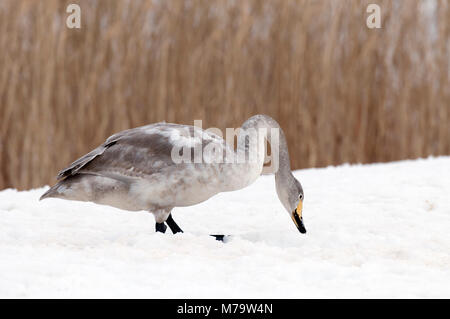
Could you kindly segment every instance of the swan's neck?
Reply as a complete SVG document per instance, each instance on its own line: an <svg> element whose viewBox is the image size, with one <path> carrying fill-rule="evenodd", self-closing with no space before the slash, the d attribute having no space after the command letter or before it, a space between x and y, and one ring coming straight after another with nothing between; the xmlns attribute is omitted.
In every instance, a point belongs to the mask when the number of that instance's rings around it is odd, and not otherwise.
<svg viewBox="0 0 450 319"><path fill-rule="evenodd" d="M271 160L269 172L275 174L275 179L279 181L288 180L292 175L287 144L284 133L277 122L269 116L263 115L257 115L248 119L242 126L238 135L238 143L236 152L234 162L229 168L228 180L229 184L228 190L236 190L247 186L254 182L262 173L269 173L264 168L264 164L267 157L266 150L266 140L270 145L271 151L270 160Z"/></svg>
<svg viewBox="0 0 450 319"><path fill-rule="evenodd" d="M238 151L250 153L257 153L259 158L263 158L263 163L258 163L260 169L260 173L263 172L264 159L267 158L265 141L270 142L271 152L271 167L274 169L270 172L279 178L291 175L290 161L287 143L284 133L279 124L271 117L264 115L257 115L250 118L242 125L238 140ZM258 140L257 147L252 147L251 143L239 143L239 140L244 138L249 135L248 131L256 131L258 135Z"/></svg>

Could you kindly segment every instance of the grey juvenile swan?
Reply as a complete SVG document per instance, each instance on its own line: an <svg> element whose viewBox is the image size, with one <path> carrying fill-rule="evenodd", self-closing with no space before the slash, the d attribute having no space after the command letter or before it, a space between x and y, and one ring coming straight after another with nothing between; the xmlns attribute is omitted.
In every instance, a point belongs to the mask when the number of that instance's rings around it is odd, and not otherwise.
<svg viewBox="0 0 450 319"><path fill-rule="evenodd" d="M278 155L279 165L274 170L277 195L301 233L306 232L302 219L303 188L291 172L288 149L284 134L278 123L267 115L255 115L247 120L239 130L236 150L219 135L195 126L166 123L158 123L126 130L112 135L103 144L74 162L68 167L59 172L57 183L41 196L40 200L51 197L72 200L89 201L131 211L146 210L154 214L156 223L156 231L165 232L168 225L173 233L183 232L171 216L171 210L175 207L190 206L204 201L217 193L241 189L253 183L262 173L266 155L265 141L273 141L276 135L278 145L271 144L271 155Z"/></svg>

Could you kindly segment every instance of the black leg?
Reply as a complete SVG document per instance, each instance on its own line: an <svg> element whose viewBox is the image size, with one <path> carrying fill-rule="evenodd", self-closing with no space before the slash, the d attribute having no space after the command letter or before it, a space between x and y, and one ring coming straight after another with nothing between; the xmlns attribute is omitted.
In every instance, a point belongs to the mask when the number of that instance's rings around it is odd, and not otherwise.
<svg viewBox="0 0 450 319"><path fill-rule="evenodd" d="M166 221L167 224L171 230L173 234L180 233L178 232L183 232L182 230L176 223L172 217L172 216L170 213Z"/></svg>
<svg viewBox="0 0 450 319"><path fill-rule="evenodd" d="M164 223L164 222L162 223L156 223L155 228L156 228L156 232L160 232L165 233L165 232L167 228L167 227Z"/></svg>

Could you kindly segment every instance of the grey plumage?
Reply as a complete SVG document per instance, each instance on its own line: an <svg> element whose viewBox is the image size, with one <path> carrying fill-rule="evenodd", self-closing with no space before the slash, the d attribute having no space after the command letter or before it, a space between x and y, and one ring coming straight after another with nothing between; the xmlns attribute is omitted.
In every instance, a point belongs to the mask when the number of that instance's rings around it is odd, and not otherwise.
<svg viewBox="0 0 450 319"><path fill-rule="evenodd" d="M127 210L147 210L153 213L158 224L165 221L173 207L187 206L199 203L220 192L240 189L252 183L262 173L264 158L264 147L245 144L238 146L249 154L256 154L257 161L240 163L226 161L228 155L236 153L221 137L193 126L165 123L157 123L120 132L111 136L100 146L75 161L66 168L60 171L57 177L59 182L42 195L41 199L52 197L73 200L88 201L112 206ZM291 209L294 204L288 190L284 190L286 184L293 188L292 176L290 169L286 143L281 130L281 145L284 149L280 151L280 170L276 171L277 181L277 190L286 209ZM243 129L266 127L279 128L278 123L268 116L257 115L244 122ZM223 156L220 161L212 162L204 152L200 163L194 162L196 146L204 150L210 147L218 148ZM177 147L182 148L182 152L191 162L174 163L172 150ZM296 186L291 191L296 196L303 191Z"/></svg>

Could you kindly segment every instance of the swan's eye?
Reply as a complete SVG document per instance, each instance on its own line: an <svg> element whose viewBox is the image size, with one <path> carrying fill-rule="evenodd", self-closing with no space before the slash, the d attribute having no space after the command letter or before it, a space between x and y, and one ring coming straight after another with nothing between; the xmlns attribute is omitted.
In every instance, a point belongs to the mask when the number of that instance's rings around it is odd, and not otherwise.
<svg viewBox="0 0 450 319"><path fill-rule="evenodd" d="M299 194L298 198L300 199L298 200L303 200L303 194Z"/></svg>

